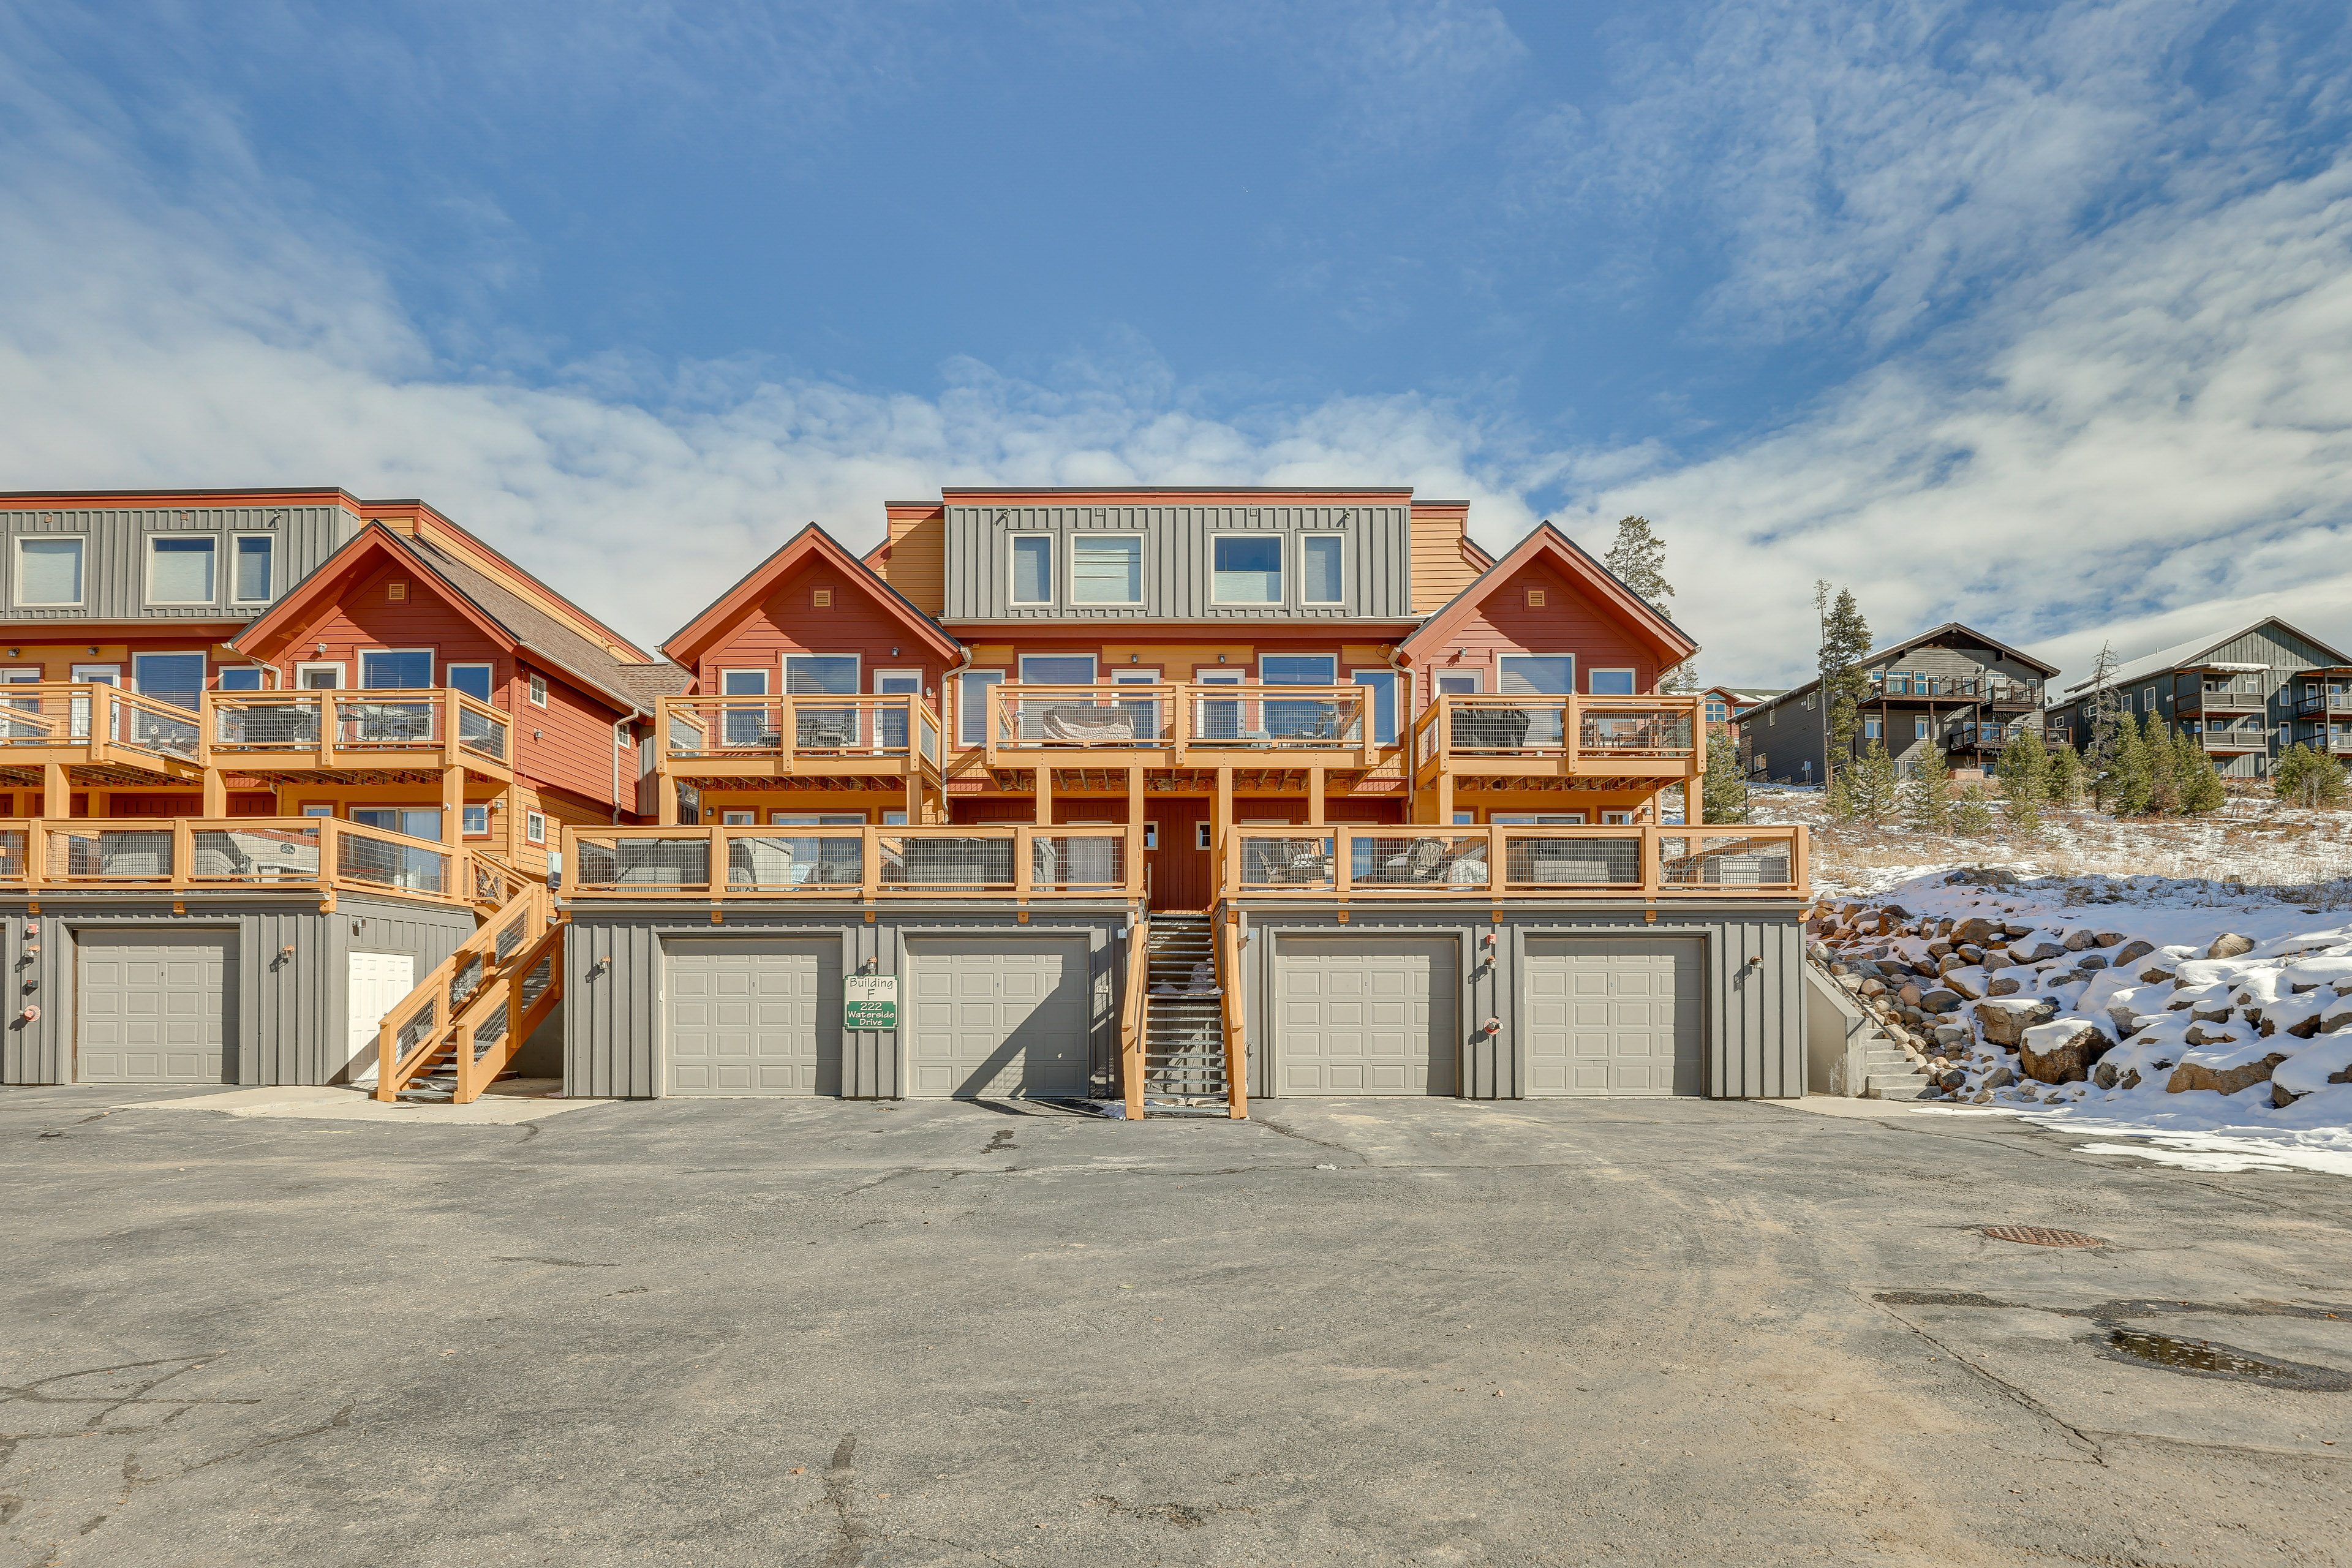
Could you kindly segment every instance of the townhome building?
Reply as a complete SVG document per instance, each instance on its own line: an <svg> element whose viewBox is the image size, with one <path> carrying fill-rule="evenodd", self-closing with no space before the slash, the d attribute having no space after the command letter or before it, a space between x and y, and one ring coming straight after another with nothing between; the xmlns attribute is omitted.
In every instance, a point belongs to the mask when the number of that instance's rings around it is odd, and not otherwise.
<svg viewBox="0 0 2352 1568"><path fill-rule="evenodd" d="M1902 769L1940 751L1954 772L1990 769L2011 737L2041 725L2046 684L2060 673L2055 667L1958 623L1948 623L1869 654L1850 668L1866 678L1852 749L1857 757L1876 741ZM1738 740L1746 777L1780 784L1804 784L1821 783L1827 716L1817 679L1760 700L1742 720Z"/></svg>
<svg viewBox="0 0 2352 1568"><path fill-rule="evenodd" d="M1709 726L1725 725L1736 734L1740 721L1759 703L1780 694L1781 688L1738 688L1724 685L1707 687L1702 691L1704 722Z"/></svg>
<svg viewBox="0 0 2352 1568"><path fill-rule="evenodd" d="M1128 1114L1243 1113L1251 1096L1801 1094L1802 832L1663 826L1659 793L1704 771L1700 700L1655 688L1696 646L1549 524L1495 559L1468 539L1466 506L1396 489L1235 490L959 489L886 508L886 540L860 558L815 528L803 531L663 645L691 684L659 700L639 801L653 824L566 827L566 1087L607 1095L1031 1096L1123 1101Z"/></svg>
<svg viewBox="0 0 2352 1568"><path fill-rule="evenodd" d="M2253 778L2267 775L2281 752L2294 743L2352 756L2352 658L2280 618L2268 617L2222 637L2196 639L2124 663L2104 682L2118 710L2142 722L2152 713L2166 726L2196 737L2225 777ZM2094 742L2101 686L2094 679L2069 686L2049 714L2054 733L2084 751Z"/></svg>
<svg viewBox="0 0 2352 1568"><path fill-rule="evenodd" d="M0 912L25 1001L0 1043L5 1081L317 1083L373 1072L380 1018L465 954L501 910L491 942L541 957L530 1020L482 1007L483 1062L509 1067L536 1025L555 1016L547 888L565 824L634 819L641 734L678 674L420 501L362 501L340 489L46 494L0 497L0 534L8 556L5 775L16 815L0 825ZM446 984L436 1021L456 1027Z"/></svg>

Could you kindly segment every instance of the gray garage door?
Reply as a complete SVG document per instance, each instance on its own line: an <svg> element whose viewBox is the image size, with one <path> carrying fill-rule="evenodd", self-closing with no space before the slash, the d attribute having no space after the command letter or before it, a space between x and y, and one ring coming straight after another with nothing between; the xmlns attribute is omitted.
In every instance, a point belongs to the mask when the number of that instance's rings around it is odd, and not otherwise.
<svg viewBox="0 0 2352 1568"><path fill-rule="evenodd" d="M1531 939L1527 945L1525 1021L1528 1096L1648 1097L1705 1093L1701 1037L1700 944L1688 939Z"/></svg>
<svg viewBox="0 0 2352 1568"><path fill-rule="evenodd" d="M1456 1091L1456 942L1445 939L1318 936L1280 938L1276 968L1276 1094L1287 1096L1454 1095Z"/></svg>
<svg viewBox="0 0 2352 1568"><path fill-rule="evenodd" d="M666 942L665 994L669 1054L669 1094L679 1096L802 1096L839 1093L841 994L839 939L793 940L741 938Z"/></svg>
<svg viewBox="0 0 2352 1568"><path fill-rule="evenodd" d="M908 965L907 1044L910 1070L910 1098L982 1097L1085 1098L1089 1089L1087 954L1084 943L1025 938L956 937L910 940L906 943Z"/></svg>
<svg viewBox="0 0 2352 1568"><path fill-rule="evenodd" d="M96 1083L187 1084L231 1082L235 1062L227 1043L235 1038L237 1001L234 932L86 932L78 939L78 1081Z"/></svg>

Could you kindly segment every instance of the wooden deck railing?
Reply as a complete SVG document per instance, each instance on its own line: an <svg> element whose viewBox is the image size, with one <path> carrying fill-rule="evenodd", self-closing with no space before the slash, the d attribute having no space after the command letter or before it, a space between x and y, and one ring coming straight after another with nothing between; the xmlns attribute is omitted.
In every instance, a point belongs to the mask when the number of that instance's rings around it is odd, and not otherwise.
<svg viewBox="0 0 2352 1568"><path fill-rule="evenodd" d="M664 826L565 829L566 898L579 899L842 897L862 899L1003 896L1013 898L1137 898L1144 891L1140 826L973 826L886 827Z"/></svg>
<svg viewBox="0 0 2352 1568"><path fill-rule="evenodd" d="M1220 1006L1227 1089L1229 1118L1246 1119L1248 1103L1244 989L1241 982L1239 924L1229 917L1229 911L1220 903L1212 910L1215 971L1221 994Z"/></svg>
<svg viewBox="0 0 2352 1568"><path fill-rule="evenodd" d="M1791 826L1441 827L1412 824L1297 829L1235 827L1226 836L1222 880L1223 897L1307 897L1396 901L1496 899L1797 897L1807 892L1806 832Z"/></svg>
<svg viewBox="0 0 2352 1568"><path fill-rule="evenodd" d="M0 763L34 764L54 761L70 765L126 766L169 778L188 778L188 770L203 767L203 731L198 712L172 702L135 693L104 683L40 682L7 686L0 699Z"/></svg>
<svg viewBox="0 0 2352 1568"><path fill-rule="evenodd" d="M527 883L382 1020L377 1041L375 1098L388 1103L426 1073L450 1070L454 1102L470 1103L500 1075L562 995L562 933L552 897L543 886Z"/></svg>
<svg viewBox="0 0 2352 1568"><path fill-rule="evenodd" d="M120 889L188 893L247 889L328 894L339 889L459 904L478 903L477 858L467 851L388 831L321 817L141 818L137 819L0 819L0 889L21 890ZM502 892L511 874L499 868L492 884Z"/></svg>
<svg viewBox="0 0 2352 1568"><path fill-rule="evenodd" d="M940 760L939 719L926 700L911 694L677 696L658 699L656 755L674 771L691 771L691 763L698 760L770 761L782 773L804 764L813 772L847 759L905 759L912 755L935 767Z"/></svg>
<svg viewBox="0 0 2352 1568"><path fill-rule="evenodd" d="M1121 1011L1120 1079L1127 1119L1133 1121L1144 1119L1145 1079L1148 1068L1148 1036L1146 1025L1150 961L1148 916L1139 915L1130 930L1128 950L1128 969Z"/></svg>
<svg viewBox="0 0 2352 1568"><path fill-rule="evenodd" d="M1171 765L1231 758L1311 766L1316 761L1370 768L1385 749L1366 730L1370 691L1361 685L1300 686L1253 684L1160 683L1076 686L1004 684L985 687L984 748L989 763L1141 752L1162 752Z"/></svg>
<svg viewBox="0 0 2352 1568"><path fill-rule="evenodd" d="M272 773L293 770L328 772L387 766L467 767L497 778L511 777L511 717L455 689L446 689L206 692L203 700L204 763L226 771Z"/></svg>
<svg viewBox="0 0 2352 1568"><path fill-rule="evenodd" d="M1538 762L1567 773L1601 775L1622 773L1648 776L1696 776L1704 768L1703 699L1697 696L1612 697L1507 695L1445 695L1423 708L1412 727L1412 753L1417 773L1426 780L1451 770L1489 771Z"/></svg>

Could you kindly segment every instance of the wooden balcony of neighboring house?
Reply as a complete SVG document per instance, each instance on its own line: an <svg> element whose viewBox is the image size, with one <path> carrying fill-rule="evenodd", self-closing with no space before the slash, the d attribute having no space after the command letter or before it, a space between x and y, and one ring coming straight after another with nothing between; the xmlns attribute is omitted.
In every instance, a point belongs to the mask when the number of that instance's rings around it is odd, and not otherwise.
<svg viewBox="0 0 2352 1568"><path fill-rule="evenodd" d="M2245 726L2206 723L2198 731L2199 743L2209 752L2236 754L2267 751L2271 732L2262 725Z"/></svg>
<svg viewBox="0 0 2352 1568"><path fill-rule="evenodd" d="M1227 900L1308 899L1318 902L1544 901L1581 899L1802 898L1808 890L1806 831L1798 826L1457 826L1370 825L1328 827L1307 832L1238 827L1227 833L1222 862L1221 897Z"/></svg>
<svg viewBox="0 0 2352 1568"><path fill-rule="evenodd" d="M678 822L680 785L704 792L808 787L887 793L906 798L910 816L920 812L922 799L940 795L942 777L941 727L936 711L914 694L683 697L659 698L653 757L656 814L664 824Z"/></svg>
<svg viewBox="0 0 2352 1568"><path fill-rule="evenodd" d="M213 769L273 784L342 784L429 783L457 768L502 783L514 778L511 717L455 689L208 692L203 700L204 759Z"/></svg>
<svg viewBox="0 0 2352 1568"><path fill-rule="evenodd" d="M1698 697L1668 695L1643 697L1460 695L1439 698L1416 716L1412 731L1415 785L1431 789L1452 778L1622 780L1626 788L1645 788L1699 777L1705 772L1705 738Z"/></svg>
<svg viewBox="0 0 2352 1568"><path fill-rule="evenodd" d="M2174 709L2177 715L2232 715L2267 712L2269 699L2262 692L2224 689L2205 689L2175 695Z"/></svg>
<svg viewBox="0 0 2352 1568"><path fill-rule="evenodd" d="M0 779L9 787L36 790L179 785L200 786L205 777L202 727L198 712L163 699L136 694L105 683L45 683L9 685L0 701ZM50 808L62 812L63 800L53 800Z"/></svg>
<svg viewBox="0 0 2352 1568"><path fill-rule="evenodd" d="M1146 890L1141 826L971 826L850 827L704 826L565 827L563 843L567 900L752 899L856 904L895 900L986 898L1015 907L1034 901L1140 900Z"/></svg>
<svg viewBox="0 0 2352 1568"><path fill-rule="evenodd" d="M1961 722L1949 727L1945 733L1944 747L1948 752L1963 751L1999 751L2007 745L2011 740L2021 734L2038 732L2036 726L2032 725ZM2045 733L2045 741L2053 738Z"/></svg>
<svg viewBox="0 0 2352 1568"><path fill-rule="evenodd" d="M2337 716L2352 718L2352 685L2332 681L2326 689L2310 692L2297 699L2294 709L2295 717L2302 720L2316 720Z"/></svg>
<svg viewBox="0 0 2352 1568"><path fill-rule="evenodd" d="M1170 769L1234 767L1369 771L1394 751L1394 742L1383 746L1367 724L1368 688L1353 685L1318 686L1166 683L1082 686L1005 685L988 687L983 750L986 765Z"/></svg>
<svg viewBox="0 0 2352 1568"><path fill-rule="evenodd" d="M168 894L178 903L194 897L227 894L317 897L325 910L341 891L482 909L497 909L516 896L526 881L486 855L423 839L324 817L181 818L142 821L41 818L0 820L0 890L33 898L116 891Z"/></svg>

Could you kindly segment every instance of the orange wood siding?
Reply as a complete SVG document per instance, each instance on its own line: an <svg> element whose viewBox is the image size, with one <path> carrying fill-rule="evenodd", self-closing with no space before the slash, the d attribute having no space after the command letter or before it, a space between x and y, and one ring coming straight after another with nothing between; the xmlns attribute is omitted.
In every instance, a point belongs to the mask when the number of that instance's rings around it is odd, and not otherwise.
<svg viewBox="0 0 2352 1568"><path fill-rule="evenodd" d="M869 560L877 574L925 614L937 616L944 608L945 512L942 506L918 508L894 506L888 509L888 552L886 559Z"/></svg>
<svg viewBox="0 0 2352 1568"><path fill-rule="evenodd" d="M1416 614L1428 614L1442 607L1475 580L1481 570L1465 552L1464 543L1467 522L1466 506L1430 507L1417 504L1412 510L1411 538L1412 576L1412 605Z"/></svg>
<svg viewBox="0 0 2352 1568"><path fill-rule="evenodd" d="M724 669L761 668L771 671L771 691L782 690L781 658L786 653L856 654L860 658L860 690L872 692L874 672L885 668L922 670L925 691L937 693L948 665L936 647L919 642L905 621L903 609L888 608L855 574L828 563L812 562L787 576L760 602L742 610L699 657L693 671L696 694L717 695ZM817 589L831 589L831 607L816 609L812 597Z"/></svg>
<svg viewBox="0 0 2352 1568"><path fill-rule="evenodd" d="M1596 668L1633 669L1636 692L1650 693L1661 671L1655 655L1631 633L1613 608L1592 598L1547 563L1538 561L1487 586L1483 597L1444 649L1431 651L1416 682L1416 705L1427 702L1434 693L1433 674L1474 669L1481 673L1483 691L1496 690L1496 656L1502 653L1574 653L1579 691L1589 690L1589 672ZM1529 608L1525 595L1531 587L1545 593L1544 608ZM1465 650L1460 659L1452 657L1454 648Z"/></svg>
<svg viewBox="0 0 2352 1568"><path fill-rule="evenodd" d="M570 684L561 673L520 661L501 642L489 637L442 597L436 581L421 572L380 563L345 585L299 629L288 628L274 656L283 687L297 686L297 665L314 662L341 662L345 685L356 688L361 679L359 654L368 648L431 648L435 655L435 680L445 684L448 664L487 662L492 666L491 705L513 718L513 761L519 773L535 781L564 787L609 804L612 797L612 725L623 713L611 704ZM549 703L543 710L529 702L527 675L535 667L548 677ZM393 601L387 589L394 582L406 584L405 600ZM634 782L625 769L624 793L634 805Z"/></svg>

